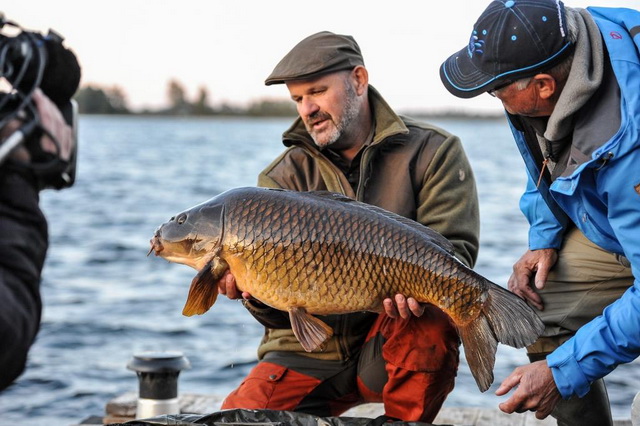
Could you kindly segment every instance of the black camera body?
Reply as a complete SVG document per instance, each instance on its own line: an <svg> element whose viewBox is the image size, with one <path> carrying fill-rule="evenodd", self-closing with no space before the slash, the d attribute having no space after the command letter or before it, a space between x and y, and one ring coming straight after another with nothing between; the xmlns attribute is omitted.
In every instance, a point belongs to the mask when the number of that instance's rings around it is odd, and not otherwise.
<svg viewBox="0 0 640 426"><path fill-rule="evenodd" d="M50 153L46 153L41 150L39 139L42 133L36 129L26 141L26 145L33 158L38 159L33 165L33 170L38 183L39 188L44 189L52 188L58 190L72 186L75 182L77 165L78 139L78 125L77 121L78 117L78 106L76 101L72 99L59 108L67 124L72 128L73 142L69 159L65 161Z"/></svg>
<svg viewBox="0 0 640 426"><path fill-rule="evenodd" d="M48 188L61 189L73 185L75 181L77 153L77 103L72 98L78 88L80 80L80 67L76 58L72 51L64 47L62 37L52 30L45 36L37 32L27 31L12 22L6 20L0 12L0 31L6 26L13 27L19 31L15 36L0 35L0 76L11 89L6 92L0 91L0 128L5 126L10 120L18 120L23 123L19 130L0 142L0 168L4 159L16 146L23 144L31 155L31 167L41 189ZM43 151L39 143L44 131L41 125L38 113L32 99L33 93L38 88L56 105L73 131L73 143L69 161L64 161L56 155Z"/></svg>

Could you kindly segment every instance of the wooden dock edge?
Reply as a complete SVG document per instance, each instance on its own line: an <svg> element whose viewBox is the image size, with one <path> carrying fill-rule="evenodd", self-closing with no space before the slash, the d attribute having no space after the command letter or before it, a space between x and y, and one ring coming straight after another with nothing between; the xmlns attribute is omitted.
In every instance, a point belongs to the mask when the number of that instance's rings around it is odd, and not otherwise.
<svg viewBox="0 0 640 426"><path fill-rule="evenodd" d="M437 425L470 426L556 426L555 419L549 417L543 420L537 420L532 412L517 414L506 414L497 409L474 407L450 407L444 406L433 423ZM115 398L106 404L106 414L103 420L103 424L116 423L133 420L135 416L137 397L137 392L129 392ZM215 395L191 394L184 394L179 396L181 413L200 414L206 414L218 411L224 397ZM346 417L365 417L374 418L384 413L381 403L369 403L352 408L342 415ZM634 426L630 419L614 419L614 426ZM636 401L640 402L640 393L636 397Z"/></svg>

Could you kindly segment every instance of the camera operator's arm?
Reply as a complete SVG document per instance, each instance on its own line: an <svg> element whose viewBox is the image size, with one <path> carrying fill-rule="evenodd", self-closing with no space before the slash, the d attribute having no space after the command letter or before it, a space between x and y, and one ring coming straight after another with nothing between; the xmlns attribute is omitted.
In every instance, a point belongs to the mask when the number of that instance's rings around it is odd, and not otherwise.
<svg viewBox="0 0 640 426"><path fill-rule="evenodd" d="M41 311L40 282L40 274L44 263L48 242L46 220L38 205L39 198L36 180L31 169L27 167L30 157L27 150L20 147L12 153L9 160L0 166L0 365L0 391L8 386L24 369L28 350L32 343L39 328ZM71 129L65 123L59 111L40 91L34 97L43 125L57 139L60 146L60 156L68 155L72 143ZM43 136L40 142L43 150L50 152L58 152L49 136ZM19 126L20 122L12 122L0 130L2 140Z"/></svg>
<svg viewBox="0 0 640 426"><path fill-rule="evenodd" d="M0 300L2 304L0 311L0 391L8 386L24 369L27 353L39 327L41 307L41 300L39 292L40 273L44 262L47 246L47 225L45 219L38 206L38 194L35 180L25 169L6 162L0 170Z"/></svg>

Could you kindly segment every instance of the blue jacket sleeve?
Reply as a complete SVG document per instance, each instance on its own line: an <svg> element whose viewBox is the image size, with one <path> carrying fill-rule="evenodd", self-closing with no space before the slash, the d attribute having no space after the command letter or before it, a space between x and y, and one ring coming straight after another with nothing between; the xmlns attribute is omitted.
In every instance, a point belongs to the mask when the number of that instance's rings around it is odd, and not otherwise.
<svg viewBox="0 0 640 426"><path fill-rule="evenodd" d="M630 362L640 355L640 239L638 235L640 228L640 170L633 164L639 157L628 155L615 170L608 171L607 185L603 189L604 197L607 201L609 221L626 257L630 260L635 283L619 299L604 310L602 315L581 327L573 338L568 341L547 357L548 364L552 369L555 381L563 397L567 398L572 395L584 396L588 392L590 383L608 374L619 364Z"/></svg>
<svg viewBox="0 0 640 426"><path fill-rule="evenodd" d="M602 316L598 317L579 329L575 336L557 349L547 357L547 362L552 371L557 387L564 398L568 398L573 395L583 397L589 390L590 383L608 374L619 364L630 362L640 355L640 329L638 325L640 321L640 283L636 277L634 285L617 301L605 309Z"/></svg>
<svg viewBox="0 0 640 426"><path fill-rule="evenodd" d="M528 175L527 186L525 192L522 196L520 202L520 208L530 224L529 235L529 249L532 250L551 248L559 249L562 242L564 232L564 228L551 211L533 182L530 175Z"/></svg>

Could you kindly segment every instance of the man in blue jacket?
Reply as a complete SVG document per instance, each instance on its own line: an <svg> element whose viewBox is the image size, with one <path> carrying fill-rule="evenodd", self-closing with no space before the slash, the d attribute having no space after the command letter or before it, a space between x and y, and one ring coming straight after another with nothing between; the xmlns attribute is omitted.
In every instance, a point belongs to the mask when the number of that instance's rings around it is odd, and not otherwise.
<svg viewBox="0 0 640 426"><path fill-rule="evenodd" d="M640 12L628 9L596 8L579 9L565 8L560 0L503 0L491 2L475 24L468 46L448 58L439 70L444 86L453 94L464 99L487 93L502 101L511 128L528 170L529 184L521 200L521 209L530 221L529 251L515 264L508 288L538 308L547 327L543 338L527 349L533 364L517 368L496 391L499 396L518 386L511 398L499 406L505 412L533 410L540 419L552 414L563 425L613 424L602 379L620 363L630 362L640 354L640 56Z"/></svg>

